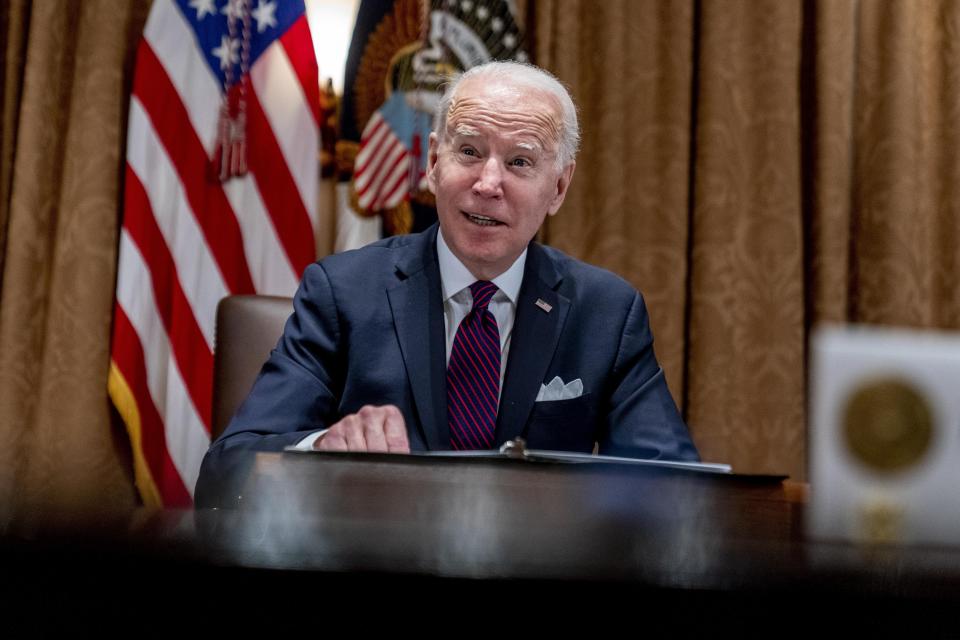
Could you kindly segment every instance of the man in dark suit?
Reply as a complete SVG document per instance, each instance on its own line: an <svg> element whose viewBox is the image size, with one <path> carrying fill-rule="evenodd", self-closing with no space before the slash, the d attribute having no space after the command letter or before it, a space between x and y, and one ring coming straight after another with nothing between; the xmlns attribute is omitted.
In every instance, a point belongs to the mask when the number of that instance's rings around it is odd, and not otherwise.
<svg viewBox="0 0 960 640"><path fill-rule="evenodd" d="M619 277L531 241L545 218L558 212L573 176L579 132L575 108L566 90L551 75L528 65L498 62L470 69L442 96L436 130L430 137L428 183L437 200L439 224L421 234L389 238L362 249L329 257L308 267L294 301L294 314L244 404L205 457L197 493L198 504L236 472L245 452L293 447L325 450L398 452L495 448L518 435L532 448L604 453L654 459L698 460L697 453L656 362L644 302L635 289Z"/></svg>

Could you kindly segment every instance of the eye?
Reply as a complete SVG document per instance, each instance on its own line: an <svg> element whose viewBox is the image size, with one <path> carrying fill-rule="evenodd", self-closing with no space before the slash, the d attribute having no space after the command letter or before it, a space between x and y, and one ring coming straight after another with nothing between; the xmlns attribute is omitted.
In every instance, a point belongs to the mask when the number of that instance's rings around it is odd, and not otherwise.
<svg viewBox="0 0 960 640"><path fill-rule="evenodd" d="M466 147L461 147L460 152L463 156L464 155L472 157L476 157L479 155L475 148L468 146L464 146Z"/></svg>
<svg viewBox="0 0 960 640"><path fill-rule="evenodd" d="M509 164L514 167L521 168L527 168L533 165L527 158L522 157L518 157L510 161Z"/></svg>

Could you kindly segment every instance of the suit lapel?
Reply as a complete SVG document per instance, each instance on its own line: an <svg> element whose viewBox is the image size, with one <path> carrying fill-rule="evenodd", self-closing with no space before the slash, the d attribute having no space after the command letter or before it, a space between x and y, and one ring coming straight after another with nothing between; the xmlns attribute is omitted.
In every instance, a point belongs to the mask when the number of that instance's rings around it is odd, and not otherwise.
<svg viewBox="0 0 960 640"><path fill-rule="evenodd" d="M407 255L399 260L396 266L397 284L387 291L389 301L405 367L420 420L419 430L429 450L449 449L449 433L446 414L445 381L445 342L441 286L435 246L436 238L436 225L431 230L422 234L423 244L413 244Z"/></svg>
<svg viewBox="0 0 960 640"><path fill-rule="evenodd" d="M538 244L531 244L528 253L523 282L519 295L506 372L501 395L496 432L497 446L522 434L538 393L556 349L570 306L570 301L556 292L563 278L549 255Z"/></svg>

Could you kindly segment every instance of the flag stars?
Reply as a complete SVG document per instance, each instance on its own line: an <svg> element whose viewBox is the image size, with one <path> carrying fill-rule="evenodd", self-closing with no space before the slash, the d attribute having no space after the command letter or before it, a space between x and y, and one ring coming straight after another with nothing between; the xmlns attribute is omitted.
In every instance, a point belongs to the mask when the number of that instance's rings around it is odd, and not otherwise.
<svg viewBox="0 0 960 640"><path fill-rule="evenodd" d="M515 56L515 59L520 62L524 62L524 63L528 61L528 57L526 53L523 51L518 51Z"/></svg>
<svg viewBox="0 0 960 640"><path fill-rule="evenodd" d="M469 13L473 8L474 4L472 0L462 0L461 5L461 10L465 13Z"/></svg>
<svg viewBox="0 0 960 640"><path fill-rule="evenodd" d="M499 32L503 29L504 25L503 20L499 17L494 17L490 22L491 29L495 32Z"/></svg>
<svg viewBox="0 0 960 640"><path fill-rule="evenodd" d="M241 19L243 18L243 11L245 3L245 0L230 0L223 8L221 12L224 15L228 16L228 18Z"/></svg>
<svg viewBox="0 0 960 640"><path fill-rule="evenodd" d="M196 19L198 22L203 20L206 15L214 15L216 12L216 8L213 0L190 0L189 6L197 12Z"/></svg>
<svg viewBox="0 0 960 640"><path fill-rule="evenodd" d="M273 27L277 26L277 4L268 0L260 0L253 12L253 19L257 21L257 33L263 33L269 27Z"/></svg>
<svg viewBox="0 0 960 640"><path fill-rule="evenodd" d="M517 45L517 40L515 35L511 33L507 33L503 38L503 45L508 48L513 48Z"/></svg>
<svg viewBox="0 0 960 640"><path fill-rule="evenodd" d="M239 45L239 41L235 39L231 40L226 34L221 37L221 42L220 46L212 50L212 55L216 57L220 60L220 69L225 70L239 61L238 49Z"/></svg>
<svg viewBox="0 0 960 640"><path fill-rule="evenodd" d="M482 5L477 7L476 11L476 15L478 19L482 20L486 20L489 15L489 9L485 6Z"/></svg>

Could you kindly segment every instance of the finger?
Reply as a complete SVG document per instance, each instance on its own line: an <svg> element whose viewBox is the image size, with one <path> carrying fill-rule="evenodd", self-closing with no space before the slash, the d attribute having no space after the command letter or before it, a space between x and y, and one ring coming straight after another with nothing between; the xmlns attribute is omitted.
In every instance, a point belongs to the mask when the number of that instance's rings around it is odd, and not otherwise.
<svg viewBox="0 0 960 640"><path fill-rule="evenodd" d="M345 440L340 434L332 429L319 438L314 443L314 449L322 451L347 451L347 444Z"/></svg>
<svg viewBox="0 0 960 640"><path fill-rule="evenodd" d="M363 433L368 451L384 453L388 451L388 447L384 432L385 424L387 413L381 406L366 413L361 412L361 417L363 425Z"/></svg>
<svg viewBox="0 0 960 640"><path fill-rule="evenodd" d="M392 453L409 453L410 449L405 422L403 415L397 407L393 406L384 407L388 410L384 424L384 434L388 451Z"/></svg>
<svg viewBox="0 0 960 640"><path fill-rule="evenodd" d="M360 451L364 450L362 434L358 438L358 434L361 430L359 419L356 414L351 414L346 416L332 426L329 430L321 439L320 446L321 450L335 451ZM324 441L329 441L330 444L324 444Z"/></svg>
<svg viewBox="0 0 960 640"><path fill-rule="evenodd" d="M341 421L343 425L342 433L347 445L348 450L352 452L362 452L367 450L366 442L363 433L362 420L356 413Z"/></svg>

